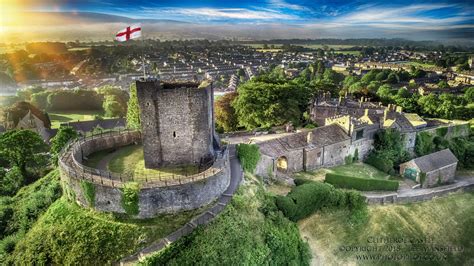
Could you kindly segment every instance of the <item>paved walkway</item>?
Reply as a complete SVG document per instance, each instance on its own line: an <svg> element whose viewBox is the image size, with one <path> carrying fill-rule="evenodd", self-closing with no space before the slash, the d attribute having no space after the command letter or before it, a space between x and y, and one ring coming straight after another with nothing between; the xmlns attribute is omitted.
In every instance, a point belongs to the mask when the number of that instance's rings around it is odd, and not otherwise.
<svg viewBox="0 0 474 266"><path fill-rule="evenodd" d="M447 185L431 188L408 189L408 187L402 187L396 192L363 192L364 196L368 199L368 204L404 203L431 200L433 197L440 196L453 192L474 189L474 177L470 177L468 178L456 179L455 183Z"/></svg>
<svg viewBox="0 0 474 266"><path fill-rule="evenodd" d="M231 177L229 185L225 192L219 197L214 205L210 207L204 212L198 216L193 218L189 222L179 229L164 238L154 242L149 246L141 250L137 253L128 257L124 258L120 261L120 265L132 265L145 257L157 252L166 247L170 244L176 241L182 237L191 233L200 225L206 225L212 221L227 205L231 200L233 195L236 191L242 181L243 173L240 163L236 155L235 145L229 145L229 156Z"/></svg>

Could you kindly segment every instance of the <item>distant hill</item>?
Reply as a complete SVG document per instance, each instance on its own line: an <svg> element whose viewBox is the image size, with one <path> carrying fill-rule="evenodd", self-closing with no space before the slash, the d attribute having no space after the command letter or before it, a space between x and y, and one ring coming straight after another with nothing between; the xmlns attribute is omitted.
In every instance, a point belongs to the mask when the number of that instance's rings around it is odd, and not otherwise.
<svg viewBox="0 0 474 266"><path fill-rule="evenodd" d="M60 25L77 24L104 23L137 23L141 22L146 23L159 23L184 24L188 22L181 22L183 21L160 19L135 19L122 16L112 15L99 13L89 12L25 12L21 14L28 19L23 23L31 25L56 26Z"/></svg>

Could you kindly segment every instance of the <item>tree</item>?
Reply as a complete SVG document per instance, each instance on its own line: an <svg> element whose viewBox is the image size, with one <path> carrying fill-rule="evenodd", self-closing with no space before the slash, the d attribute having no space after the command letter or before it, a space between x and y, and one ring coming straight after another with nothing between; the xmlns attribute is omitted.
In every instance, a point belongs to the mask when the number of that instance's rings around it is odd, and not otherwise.
<svg viewBox="0 0 474 266"><path fill-rule="evenodd" d="M12 130L0 135L0 155L8 161L11 166L18 166L23 176L27 176L27 165L36 161L41 157L41 153L45 152L47 149L47 145L43 141L41 137L35 132L28 130Z"/></svg>
<svg viewBox="0 0 474 266"><path fill-rule="evenodd" d="M238 97L232 103L237 115L238 119L240 125L244 126L248 129L253 129L259 127L270 127L276 125L281 125L291 120L294 124L298 124L302 113L300 107L308 104L308 96L303 90L294 84L287 83L283 84L274 84L262 82L257 82L251 81L243 84L238 88Z"/></svg>
<svg viewBox="0 0 474 266"><path fill-rule="evenodd" d="M127 122L127 127L131 128L132 129L141 130L140 117L139 105L138 101L136 85L132 84L130 87L130 97L128 102L126 118Z"/></svg>
<svg viewBox="0 0 474 266"><path fill-rule="evenodd" d="M54 162L57 163L57 158L60 152L69 141L78 137L79 136L78 132L71 127L67 126L65 127L60 127L56 135L56 136L51 139L51 147L50 151L53 157Z"/></svg>
<svg viewBox="0 0 474 266"><path fill-rule="evenodd" d="M105 112L105 116L108 117L122 117L126 115L126 106L122 104L117 96L113 95L109 95L105 97L105 101L103 103L103 108Z"/></svg>
<svg viewBox="0 0 474 266"><path fill-rule="evenodd" d="M9 171L5 171L5 170L0 168L0 196L10 196L15 195L18 190L23 186L24 182L24 178L19 168L15 166L16 167L12 167Z"/></svg>
<svg viewBox="0 0 474 266"><path fill-rule="evenodd" d="M444 89L449 88L449 87L448 83L444 80L440 80L442 81L438 82L438 84L437 84L439 88Z"/></svg>
<svg viewBox="0 0 474 266"><path fill-rule="evenodd" d="M395 84L399 82L399 78L398 75L392 72L392 73L389 74L387 78L386 82L391 84Z"/></svg>
<svg viewBox="0 0 474 266"><path fill-rule="evenodd" d="M224 95L218 99L215 103L215 117L217 126L226 132L233 131L237 129L238 123L237 116L235 113L235 109L231 106L233 100L237 97L237 93L233 92Z"/></svg>
<svg viewBox="0 0 474 266"><path fill-rule="evenodd" d="M474 87L470 87L466 89L464 93L464 97L466 102L469 103L473 103L474 101Z"/></svg>
<svg viewBox="0 0 474 266"><path fill-rule="evenodd" d="M376 94L383 100L389 100L392 95L392 87L390 85L386 84L383 85L378 88L378 89Z"/></svg>

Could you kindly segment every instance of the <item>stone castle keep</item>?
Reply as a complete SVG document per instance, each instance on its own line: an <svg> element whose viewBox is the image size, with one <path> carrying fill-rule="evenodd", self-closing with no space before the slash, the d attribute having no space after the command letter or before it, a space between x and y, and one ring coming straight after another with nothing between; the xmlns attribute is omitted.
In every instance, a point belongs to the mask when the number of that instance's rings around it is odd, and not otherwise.
<svg viewBox="0 0 474 266"><path fill-rule="evenodd" d="M161 83L156 80L137 81L137 94L140 107L140 115L144 149L145 167L150 168L156 168L171 165L182 165L199 164L210 160L214 156L213 140L214 136L213 113L213 92L210 86L202 88L198 83Z"/></svg>

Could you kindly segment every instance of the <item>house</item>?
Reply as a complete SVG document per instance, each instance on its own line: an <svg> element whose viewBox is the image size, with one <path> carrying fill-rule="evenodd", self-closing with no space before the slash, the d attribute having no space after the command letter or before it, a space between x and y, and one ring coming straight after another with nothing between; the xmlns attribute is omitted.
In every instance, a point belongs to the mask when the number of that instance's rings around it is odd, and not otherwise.
<svg viewBox="0 0 474 266"><path fill-rule="evenodd" d="M416 158L404 163L400 164L400 175L406 178L411 179L421 184L422 188L432 187L446 183L453 182L458 161L454 154L449 149L445 149L420 157Z"/></svg>
<svg viewBox="0 0 474 266"><path fill-rule="evenodd" d="M48 115L29 103L27 102L20 102L16 103L5 111L5 130L20 129L27 129L32 130L39 133L41 131L46 128L51 128L51 123Z"/></svg>
<svg viewBox="0 0 474 266"><path fill-rule="evenodd" d="M359 131L348 132L340 124L335 122L329 125L298 133L257 143L261 154L261 158L257 165L256 174L263 176L273 176L286 175L294 172L303 171L343 164L347 156L354 154L356 149L361 158L367 155L374 141L370 137L371 131L364 132L357 135ZM364 128L359 126L358 131Z"/></svg>

